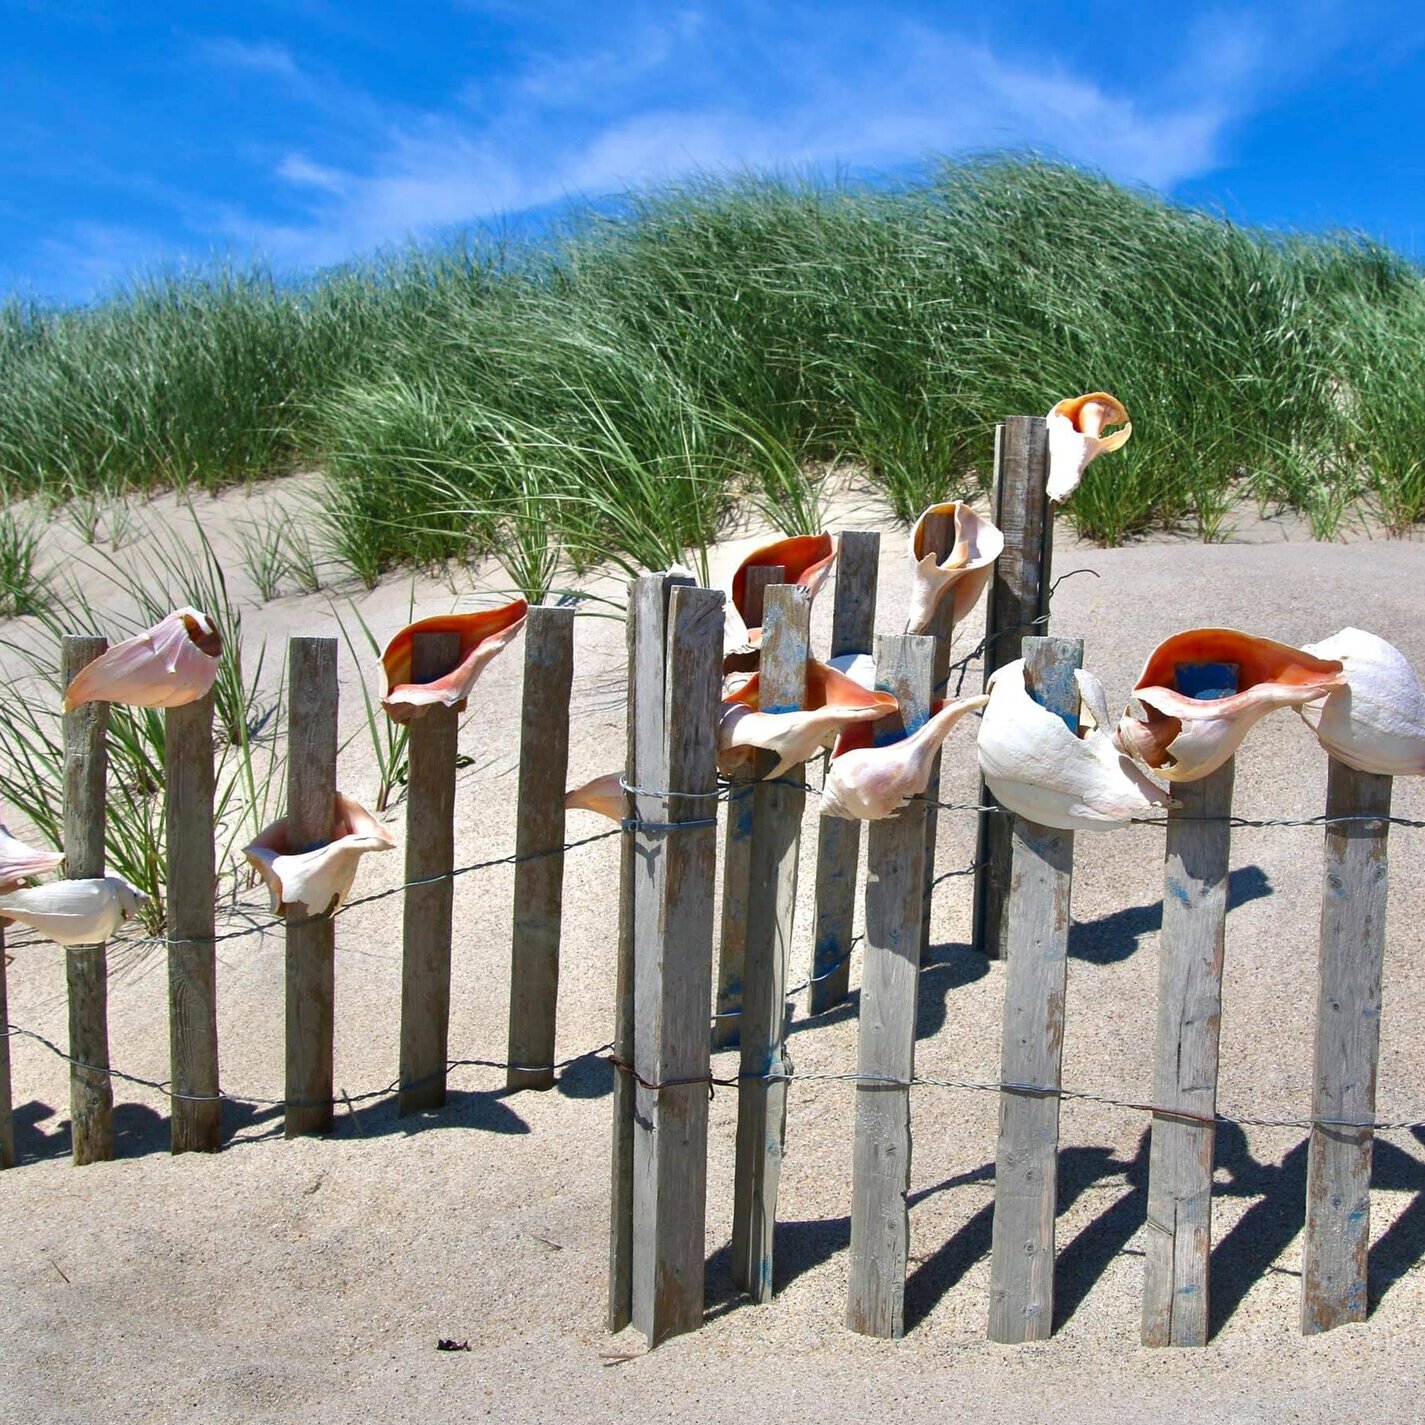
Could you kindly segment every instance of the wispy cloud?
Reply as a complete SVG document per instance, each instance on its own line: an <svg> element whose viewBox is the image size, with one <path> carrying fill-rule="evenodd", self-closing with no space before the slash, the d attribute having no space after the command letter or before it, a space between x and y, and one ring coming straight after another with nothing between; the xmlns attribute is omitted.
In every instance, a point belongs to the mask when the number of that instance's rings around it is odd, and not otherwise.
<svg viewBox="0 0 1425 1425"><path fill-rule="evenodd" d="M287 79L294 79L300 77L300 69L295 58L287 46L271 41L251 42L229 37L218 37L199 40L194 47L199 58L218 67L253 74L262 74Z"/></svg>

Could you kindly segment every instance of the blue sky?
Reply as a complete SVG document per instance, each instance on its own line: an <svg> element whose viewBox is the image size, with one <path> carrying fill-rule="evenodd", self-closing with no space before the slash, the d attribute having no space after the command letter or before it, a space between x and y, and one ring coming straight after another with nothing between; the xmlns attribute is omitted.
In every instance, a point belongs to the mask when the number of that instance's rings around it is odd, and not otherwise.
<svg viewBox="0 0 1425 1425"><path fill-rule="evenodd" d="M1257 224L1360 229L1425 259L1425 6L1393 0L1304 0L1224 6L1154 3L808 4L796 0L612 5L456 0L381 5L355 0L251 0L248 4L167 5L135 0L0 0L0 291L82 302L141 269L261 255L283 272L300 272L430 235L689 173L751 166L799 172L900 172L931 154L1029 146Z"/></svg>

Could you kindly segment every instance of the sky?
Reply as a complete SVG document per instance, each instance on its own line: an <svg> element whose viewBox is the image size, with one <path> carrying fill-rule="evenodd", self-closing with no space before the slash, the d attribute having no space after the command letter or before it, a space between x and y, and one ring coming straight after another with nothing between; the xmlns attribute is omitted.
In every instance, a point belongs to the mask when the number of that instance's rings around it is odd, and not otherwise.
<svg viewBox="0 0 1425 1425"><path fill-rule="evenodd" d="M63 302L89 302L139 274L209 262L262 260L291 276L475 226L520 226L520 217L688 175L771 169L792 176L910 176L933 155L1031 149L1256 225L1362 231L1425 261L1425 7L1413 0L1293 0L1289 3L952 3L809 4L794 0L609 4L491 0L250 0L244 4L162 4L141 0L0 0L0 293Z"/></svg>

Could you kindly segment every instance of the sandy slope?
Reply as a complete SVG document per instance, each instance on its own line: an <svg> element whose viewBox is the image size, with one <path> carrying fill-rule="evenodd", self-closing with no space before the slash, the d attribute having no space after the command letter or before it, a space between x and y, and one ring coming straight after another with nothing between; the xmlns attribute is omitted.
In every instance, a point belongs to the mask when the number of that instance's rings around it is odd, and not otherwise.
<svg viewBox="0 0 1425 1425"><path fill-rule="evenodd" d="M726 1280L735 1095L720 1090L712 1106L707 1327L644 1357L637 1335L603 1332L610 1071L597 1057L575 1061L553 1093L506 1096L494 1070L457 1069L445 1112L398 1121L388 1100L340 1112L331 1140L283 1143L274 1111L229 1106L230 1145L220 1156L170 1159L160 1095L117 1084L120 1159L78 1171L69 1167L65 1069L36 1044L13 1042L22 1167L0 1179L0 1419L137 1420L795 1419L1159 1420L1418 1419L1425 1315L1425 1151L1409 1133L1381 1140L1373 1205L1375 1310L1368 1324L1307 1341L1296 1333L1305 1142L1295 1129L1220 1134L1214 1283L1218 1333L1204 1352L1147 1352L1138 1343L1146 1152L1141 1115L1075 1103L1064 1107L1058 1335L1039 1348L1000 1348L984 1342L995 1099L924 1088L914 1096L911 1331L900 1343L865 1341L842 1329L852 1148L849 1089L812 1083L792 1089L773 1305L739 1306ZM1095 570L1058 588L1053 628L1087 639L1087 660L1118 703L1159 638L1192 624L1231 623L1300 643L1353 623L1388 634L1425 669L1419 600L1425 545L1379 542L1319 547L1254 524L1241 542L1209 547L1171 539L1103 552L1060 538L1054 571ZM1220 1101L1225 1110L1297 1116L1308 1106L1321 832L1301 828L1235 832ZM1134 1098L1148 1094L1161 874L1161 832L1144 828L1078 839L1065 1082ZM957 1078L994 1075L1003 971L968 952L969 884L944 882L921 992L919 1072ZM338 935L337 1084L354 1095L395 1077L400 938L397 898L344 917ZM1380 1091L1382 1115L1425 1119L1420 832L1395 835ZM608 840L569 857L559 1042L571 1056L610 1037L617 846ZM479 860L512 848L519 649L493 663L472 700L457 813L458 861ZM499 1059L504 1047L511 877L506 867L458 880L452 1054ZM233 1092L276 1098L281 1089L282 939L274 934L222 947L220 1028L224 1083ZM1325 756L1292 713L1263 723L1239 757L1237 809L1246 816L1309 815L1323 806ZM579 620L571 782L613 768L621 745L622 625L591 617ZM165 979L160 956L128 958L111 991L113 1062L141 1076L166 1076ZM60 1040L65 1034L61 951L25 949L10 968L12 1018ZM794 1024L790 1053L801 1070L851 1068L856 1055L854 1009ZM326 597L279 599L246 615L247 639L334 631ZM901 534L866 509L843 520L887 529L879 626L898 632L906 600ZM356 600L381 636L404 622L409 589L398 580ZM960 800L974 793L972 721L948 741L946 793ZM940 869L970 861L972 820L944 817ZM374 776L359 738L343 751L341 785L368 796ZM198 506L223 548L246 496ZM343 728L360 730L359 670L343 655ZM396 883L400 855L367 860L358 891ZM811 877L803 875L795 979L807 968ZM451 607L445 584L416 581L419 612ZM1425 816L1421 786L1397 783L1396 811ZM747 539L719 548L714 574L727 575ZM470 1340L471 1353L437 1353L440 1336ZM571 837L603 828L583 814L570 818ZM832 603L824 594L816 610L822 648Z"/></svg>

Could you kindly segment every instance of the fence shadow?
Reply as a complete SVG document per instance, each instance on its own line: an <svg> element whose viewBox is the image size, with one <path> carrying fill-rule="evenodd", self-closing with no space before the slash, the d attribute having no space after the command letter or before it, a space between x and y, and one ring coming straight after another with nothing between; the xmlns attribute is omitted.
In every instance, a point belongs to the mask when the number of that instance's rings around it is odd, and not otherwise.
<svg viewBox="0 0 1425 1425"><path fill-rule="evenodd" d="M334 1133L345 1136L364 1137L409 1136L431 1130L468 1129L497 1134L529 1134L531 1130L527 1122L502 1100L519 1092L506 1089L479 1091L447 1090L446 1102L442 1107L414 1112L404 1117L398 1115L398 1097L396 1093L343 1112L344 1105L338 1102Z"/></svg>

